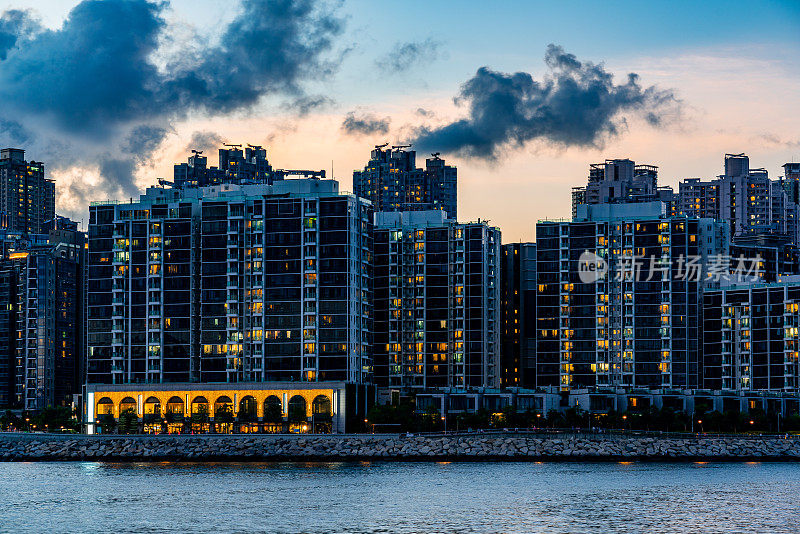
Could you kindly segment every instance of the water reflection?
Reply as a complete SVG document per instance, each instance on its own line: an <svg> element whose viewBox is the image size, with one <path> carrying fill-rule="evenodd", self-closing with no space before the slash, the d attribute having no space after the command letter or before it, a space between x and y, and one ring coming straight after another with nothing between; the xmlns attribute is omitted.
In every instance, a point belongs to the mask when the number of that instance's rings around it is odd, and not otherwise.
<svg viewBox="0 0 800 534"><path fill-rule="evenodd" d="M739 532L795 532L800 510L796 497L800 488L800 465L788 463L708 463L668 464L640 463L393 463L389 462L325 463L82 463L56 463L0 464L0 484L5 502L0 509L0 532L241 532Z"/></svg>

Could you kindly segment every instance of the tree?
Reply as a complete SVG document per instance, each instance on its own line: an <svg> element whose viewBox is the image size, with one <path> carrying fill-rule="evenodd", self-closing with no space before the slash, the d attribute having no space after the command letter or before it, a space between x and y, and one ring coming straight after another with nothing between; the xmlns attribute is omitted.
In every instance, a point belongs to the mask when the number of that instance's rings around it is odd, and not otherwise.
<svg viewBox="0 0 800 534"><path fill-rule="evenodd" d="M288 413L288 418L290 422L297 423L306 422L307 419L305 407L298 404L294 404L290 403Z"/></svg>
<svg viewBox="0 0 800 534"><path fill-rule="evenodd" d="M379 431L389 429L403 432L416 431L420 428L420 422L418 417L415 413L413 404L404 401L397 404L375 405L371 407L368 413L367 418L370 424Z"/></svg>
<svg viewBox="0 0 800 534"><path fill-rule="evenodd" d="M472 413L463 413L458 416L459 424L460 428L465 429L484 429L490 427L491 419L491 413L484 408L481 408Z"/></svg>
<svg viewBox="0 0 800 534"><path fill-rule="evenodd" d="M441 417L438 410L435 405L432 404L427 407L425 412L421 418L421 430L427 432L433 432L438 430L441 423Z"/></svg>
<svg viewBox="0 0 800 534"><path fill-rule="evenodd" d="M0 416L0 427L4 430L19 430L23 429L26 425L24 420L10 411L11 410L7 410L3 416Z"/></svg>
<svg viewBox="0 0 800 534"><path fill-rule="evenodd" d="M231 405L227 404L222 404L215 408L214 419L216 423L232 423L234 419L233 411Z"/></svg>
<svg viewBox="0 0 800 534"><path fill-rule="evenodd" d="M264 421L270 423L278 424L283 422L283 417L282 408L279 403L266 403L264 410Z"/></svg>
<svg viewBox="0 0 800 534"><path fill-rule="evenodd" d="M124 409L120 414L118 424L118 431L122 434L131 434L138 433L138 417L135 410L132 408Z"/></svg>
<svg viewBox="0 0 800 534"><path fill-rule="evenodd" d="M208 406L204 404L199 404L193 411L190 419L192 424L205 424L209 422Z"/></svg>
<svg viewBox="0 0 800 534"><path fill-rule="evenodd" d="M547 412L546 422L547 420L547 426L553 428L563 428L566 424L565 417L559 410L552 409Z"/></svg>
<svg viewBox="0 0 800 534"><path fill-rule="evenodd" d="M112 413L108 413L106 414L102 414L98 419L98 423L100 426L103 434L107 434L113 432L117 426L117 422Z"/></svg>
<svg viewBox="0 0 800 534"><path fill-rule="evenodd" d="M73 411L69 407L61 406L48 406L32 418L32 423L35 428L51 431L57 431L62 429L77 430L78 426L77 420Z"/></svg>
<svg viewBox="0 0 800 534"><path fill-rule="evenodd" d="M180 423L184 422L184 415L182 411L178 411L174 410L168 406L165 414L165 418L168 423Z"/></svg>

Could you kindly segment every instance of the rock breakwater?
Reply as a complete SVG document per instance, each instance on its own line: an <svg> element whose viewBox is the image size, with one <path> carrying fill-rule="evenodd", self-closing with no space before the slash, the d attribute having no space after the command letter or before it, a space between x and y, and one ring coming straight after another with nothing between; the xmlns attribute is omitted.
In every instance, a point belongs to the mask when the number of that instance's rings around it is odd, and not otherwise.
<svg viewBox="0 0 800 534"><path fill-rule="evenodd" d="M493 435L483 434L436 436L381 435L308 435L302 436L270 435L92 436L28 434L0 434L0 461L239 461L310 461L387 460L444 460L621 461L626 460L675 461L800 460L800 439L792 437L688 436L642 436L575 434L503 434Z"/></svg>

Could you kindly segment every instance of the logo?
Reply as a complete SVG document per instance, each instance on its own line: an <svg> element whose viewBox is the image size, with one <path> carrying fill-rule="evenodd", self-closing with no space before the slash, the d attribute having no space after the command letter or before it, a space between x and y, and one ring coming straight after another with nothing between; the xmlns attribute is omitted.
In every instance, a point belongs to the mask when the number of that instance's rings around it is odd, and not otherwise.
<svg viewBox="0 0 800 534"><path fill-rule="evenodd" d="M605 277L608 270L608 263L601 257L590 251L586 250L580 255L578 262L579 277L582 283L593 283Z"/></svg>

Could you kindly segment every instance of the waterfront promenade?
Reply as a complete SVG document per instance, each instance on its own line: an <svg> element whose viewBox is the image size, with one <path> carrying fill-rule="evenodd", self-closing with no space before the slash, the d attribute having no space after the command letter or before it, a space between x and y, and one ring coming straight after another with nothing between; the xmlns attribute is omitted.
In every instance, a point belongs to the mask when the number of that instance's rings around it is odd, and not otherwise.
<svg viewBox="0 0 800 534"><path fill-rule="evenodd" d="M248 435L185 435L129 436L115 435L97 436L17 433L0 434L0 461L80 461L84 460L131 461L301 461L418 460L442 461L459 460L584 461L746 461L753 460L800 461L800 438L782 435L757 436L742 435L591 433L488 432L474 433L415 435L399 434L301 435L270 434Z"/></svg>

